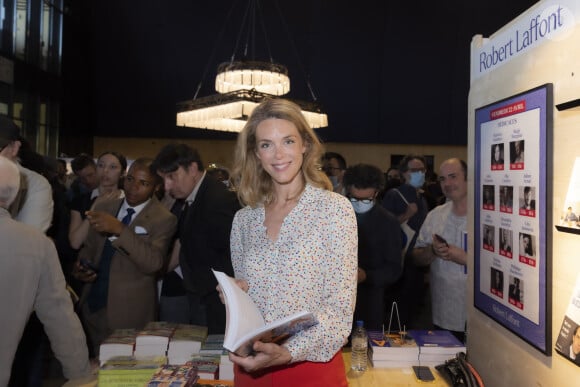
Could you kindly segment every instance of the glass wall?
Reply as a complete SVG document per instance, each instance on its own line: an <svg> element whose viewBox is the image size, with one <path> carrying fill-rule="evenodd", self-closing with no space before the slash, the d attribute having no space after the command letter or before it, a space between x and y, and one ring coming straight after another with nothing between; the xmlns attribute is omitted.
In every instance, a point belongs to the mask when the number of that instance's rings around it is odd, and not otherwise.
<svg viewBox="0 0 580 387"><path fill-rule="evenodd" d="M59 93L62 51L63 0L0 0L0 114L11 116L21 128L22 134L40 154L58 156L60 97Z"/></svg>

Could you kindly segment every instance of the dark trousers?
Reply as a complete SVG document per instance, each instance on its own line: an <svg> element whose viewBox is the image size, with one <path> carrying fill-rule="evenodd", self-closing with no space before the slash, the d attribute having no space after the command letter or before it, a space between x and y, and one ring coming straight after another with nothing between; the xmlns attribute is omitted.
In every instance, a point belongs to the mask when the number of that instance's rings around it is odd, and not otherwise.
<svg viewBox="0 0 580 387"><path fill-rule="evenodd" d="M161 295L159 302L159 320L168 322L188 324L190 321L190 309L189 300L186 295L180 296L167 296Z"/></svg>
<svg viewBox="0 0 580 387"><path fill-rule="evenodd" d="M202 296L189 292L187 294L189 302L190 324L208 326L208 334L223 334L225 331L225 325L226 319L225 306L219 298L217 291L213 291L206 295Z"/></svg>
<svg viewBox="0 0 580 387"><path fill-rule="evenodd" d="M34 312L30 318L25 328L16 353L13 362L9 386L20 387L28 386L32 387L37 386L41 386L45 371L45 355L48 349L48 339L44 331L42 324Z"/></svg>
<svg viewBox="0 0 580 387"><path fill-rule="evenodd" d="M387 289L385 293L386 311L386 325L388 323L393 302L397 302L397 306L401 324L401 328L425 328L417 325L417 315L421 306L423 297L425 293L426 285L424 281L424 269L413 265L409 262L405 262L405 266L402 274L399 280L393 285ZM393 316L393 322L397 324L396 316ZM396 325L394 329L400 329Z"/></svg>

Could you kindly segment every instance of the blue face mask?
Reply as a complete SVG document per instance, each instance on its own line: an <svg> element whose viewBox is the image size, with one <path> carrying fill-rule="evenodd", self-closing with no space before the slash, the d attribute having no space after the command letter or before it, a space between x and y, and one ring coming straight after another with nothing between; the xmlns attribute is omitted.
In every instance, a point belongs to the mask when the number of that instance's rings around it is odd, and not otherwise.
<svg viewBox="0 0 580 387"><path fill-rule="evenodd" d="M416 188L418 188L422 187L425 181L425 173L423 172L417 171L419 172L411 172L410 177L409 184Z"/></svg>
<svg viewBox="0 0 580 387"><path fill-rule="evenodd" d="M360 201L351 201L352 205L356 214L362 214L367 212L371 210L374 205L374 200L369 203L364 203Z"/></svg>
<svg viewBox="0 0 580 387"><path fill-rule="evenodd" d="M338 178L337 176L329 176L329 178L333 186L333 188L335 188L339 185Z"/></svg>

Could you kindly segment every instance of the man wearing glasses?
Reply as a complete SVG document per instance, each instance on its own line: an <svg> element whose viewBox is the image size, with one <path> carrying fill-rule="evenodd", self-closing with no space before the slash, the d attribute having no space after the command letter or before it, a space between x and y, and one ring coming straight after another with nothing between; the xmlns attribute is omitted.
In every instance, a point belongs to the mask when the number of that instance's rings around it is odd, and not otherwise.
<svg viewBox="0 0 580 387"><path fill-rule="evenodd" d="M424 195L423 187L425 182L426 164L424 157L417 155L407 155L400 161L399 170L404 183L398 187L390 190L386 193L382 202L382 206L395 216L400 224L406 223L415 232L415 236L408 246L406 257L408 257L415 243L416 235L419 231L428 212L428 205ZM397 301L401 323L410 326L426 289L423 285L423 270L414 266L410 261L404 265L404 271L401 279L397 285L393 300L387 301Z"/></svg>
<svg viewBox="0 0 580 387"><path fill-rule="evenodd" d="M356 213L358 232L358 276L357 299L354 317L354 321L363 320L368 329L381 330L386 318L386 310L385 291L398 280L402 272L401 249L401 232L397 219L380 205L376 201L377 195L385 186L385 176L378 167L366 164L359 164L348 168L345 172L343 181L346 188L347 196L351 202Z"/></svg>
<svg viewBox="0 0 580 387"><path fill-rule="evenodd" d="M334 192L344 195L346 194L345 188L343 184L343 177L347 166L345 158L341 154L334 152L326 152L323 156L322 160L323 164L323 170L332 182Z"/></svg>

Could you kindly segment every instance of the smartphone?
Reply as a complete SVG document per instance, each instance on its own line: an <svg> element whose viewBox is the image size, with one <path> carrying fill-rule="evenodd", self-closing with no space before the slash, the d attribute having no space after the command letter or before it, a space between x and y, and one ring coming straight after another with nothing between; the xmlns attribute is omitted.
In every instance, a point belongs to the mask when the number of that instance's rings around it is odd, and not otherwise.
<svg viewBox="0 0 580 387"><path fill-rule="evenodd" d="M80 262L81 267L86 271L89 272L89 271L96 272L98 271L98 269L94 264L89 261L85 259L81 259Z"/></svg>
<svg viewBox="0 0 580 387"><path fill-rule="evenodd" d="M429 367L425 366L412 366L416 379L420 382L434 382L435 380L434 376Z"/></svg>
<svg viewBox="0 0 580 387"><path fill-rule="evenodd" d="M449 246L447 241L441 236L437 234L434 234L435 239L439 242L444 244L448 247Z"/></svg>

